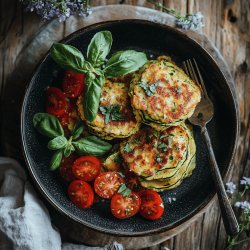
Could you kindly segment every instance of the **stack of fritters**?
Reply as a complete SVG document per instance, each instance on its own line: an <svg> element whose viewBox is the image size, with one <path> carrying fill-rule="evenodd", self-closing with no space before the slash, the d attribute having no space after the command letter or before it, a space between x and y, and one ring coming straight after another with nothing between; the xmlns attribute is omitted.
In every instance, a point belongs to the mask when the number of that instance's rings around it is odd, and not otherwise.
<svg viewBox="0 0 250 250"><path fill-rule="evenodd" d="M161 191L174 188L181 184L182 181L185 177L190 175L195 165L195 155L196 149L192 131L188 127L184 125L173 126L160 132L158 132L151 128L146 128L141 130L136 134L132 136L126 141L122 142L120 146L120 152L126 166L138 176L141 184L145 188Z"/></svg>
<svg viewBox="0 0 250 250"><path fill-rule="evenodd" d="M124 165L138 177L142 186L146 188L161 191L177 187L182 181L186 177L190 175L195 167L195 157L196 147L191 127L185 124L185 120L192 116L196 106L201 98L201 93L199 87L176 65L171 61L169 57L162 56L155 60L149 61L138 71L131 76L118 79L113 79L113 82L106 79L102 92L99 111L93 122L86 121L86 124L91 132L107 140L129 137L120 143L120 151L108 157L104 163L104 167L110 170L119 170L119 164L116 160L117 156ZM83 111L82 96L78 101L78 109L82 119L85 120ZM141 122L145 124L140 130Z"/></svg>

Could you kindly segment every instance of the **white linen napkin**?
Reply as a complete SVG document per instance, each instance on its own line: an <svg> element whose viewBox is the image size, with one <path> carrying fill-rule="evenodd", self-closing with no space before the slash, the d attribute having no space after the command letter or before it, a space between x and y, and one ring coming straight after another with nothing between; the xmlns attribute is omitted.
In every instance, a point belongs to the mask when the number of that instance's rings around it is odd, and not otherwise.
<svg viewBox="0 0 250 250"><path fill-rule="evenodd" d="M58 231L51 223L49 214L45 206L38 198L31 185L27 180L26 174L18 162L10 158L0 157L0 249L5 250L55 250L123 250L123 246L116 242L108 246L102 247L91 247L67 243L62 244L60 235Z"/></svg>

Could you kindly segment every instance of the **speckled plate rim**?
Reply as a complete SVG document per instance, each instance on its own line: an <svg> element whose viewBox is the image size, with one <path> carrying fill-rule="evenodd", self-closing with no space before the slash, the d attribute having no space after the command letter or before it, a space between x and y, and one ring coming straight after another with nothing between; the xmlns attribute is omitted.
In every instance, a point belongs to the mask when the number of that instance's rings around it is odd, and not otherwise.
<svg viewBox="0 0 250 250"><path fill-rule="evenodd" d="M181 219L166 226L158 229L149 230L141 232L132 232L112 230L98 227L80 219L76 216L70 213L49 194L47 193L42 184L31 165L31 163L28 157L27 146L24 137L25 126L24 123L24 111L25 109L29 91L31 87L31 83L36 76L40 68L42 63L46 60L49 55L49 50L43 57L37 65L28 84L26 88L25 93L23 100L21 112L21 129L22 149L25 160L30 174L35 184L39 190L46 199L56 210L70 218L76 222L99 232L106 233L112 235L120 236L125 237L138 236L146 236L167 231L181 226L181 224L187 223L196 215L203 213L212 201L215 195L215 190L203 201L201 205L197 207L191 212ZM235 129L233 138L234 144L232 148L232 152L229 163L226 169L222 175L223 179L228 174L232 167L232 165L236 151L237 146L237 142L239 135L239 116L237 107L237 103L234 97L233 91L224 73L220 69L217 63L209 52L200 45L195 39L191 38L186 34L177 28L171 27L165 24L155 23L150 21L138 19L125 19L123 20L116 20L100 22L95 24L90 25L76 31L59 41L63 43L78 36L83 32L86 32L93 29L107 25L121 23L134 23L160 27L166 30L166 32L170 31L177 34L178 36L182 36L191 41L196 46L200 48L219 70L222 77L226 83L230 93L233 104L235 121L234 124Z"/></svg>

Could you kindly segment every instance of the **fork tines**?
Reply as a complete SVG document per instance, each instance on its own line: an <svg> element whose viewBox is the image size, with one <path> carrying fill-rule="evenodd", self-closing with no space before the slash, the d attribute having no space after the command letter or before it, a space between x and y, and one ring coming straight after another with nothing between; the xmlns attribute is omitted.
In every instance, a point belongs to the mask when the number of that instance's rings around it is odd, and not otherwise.
<svg viewBox="0 0 250 250"><path fill-rule="evenodd" d="M191 78L201 87L203 94L205 98L209 98L208 97L206 89L203 78L202 77L196 61L193 57L192 59L189 59L183 62L184 70L187 75Z"/></svg>

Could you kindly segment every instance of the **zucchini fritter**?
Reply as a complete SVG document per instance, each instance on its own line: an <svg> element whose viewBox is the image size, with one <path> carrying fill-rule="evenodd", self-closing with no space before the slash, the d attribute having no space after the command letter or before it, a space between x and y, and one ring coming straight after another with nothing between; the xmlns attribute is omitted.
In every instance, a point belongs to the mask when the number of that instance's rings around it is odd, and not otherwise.
<svg viewBox="0 0 250 250"><path fill-rule="evenodd" d="M153 127L159 131L164 129L169 126L178 125L188 118L192 116L196 106L201 98L201 93L199 87L185 74L183 70L170 61L168 57L163 56L158 58L158 60L151 60L146 64L137 72L133 74L129 93L131 97L132 105L136 113L139 113L143 120L143 122Z"/></svg>
<svg viewBox="0 0 250 250"><path fill-rule="evenodd" d="M176 126L173 126L160 132L158 132L149 127L141 130L126 141L121 143L120 150L122 156L129 170L133 172L140 177L140 182L142 186L153 190L160 191L177 187L185 177L189 176L195 166L195 155L196 149L192 131L184 124Z"/></svg>
<svg viewBox="0 0 250 250"><path fill-rule="evenodd" d="M141 119L139 115L134 115L130 102L130 98L128 94L128 87L126 83L114 82L108 81L110 80L105 80L100 101L99 110L96 117L93 122L85 121L90 131L98 136L107 140L111 140L115 138L125 138L137 132L139 129L141 123ZM83 108L83 97L81 96L78 100L77 104L80 115L82 120L85 120Z"/></svg>

